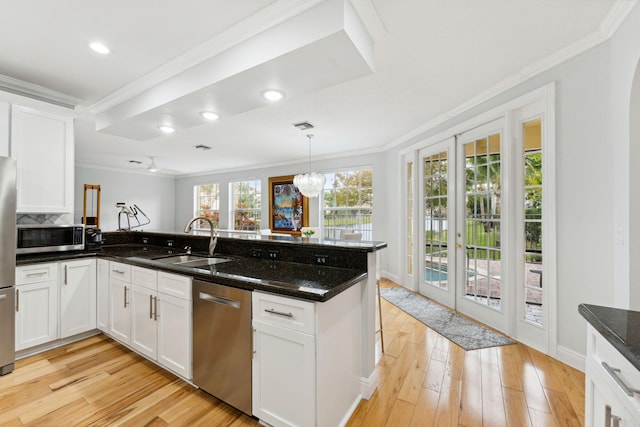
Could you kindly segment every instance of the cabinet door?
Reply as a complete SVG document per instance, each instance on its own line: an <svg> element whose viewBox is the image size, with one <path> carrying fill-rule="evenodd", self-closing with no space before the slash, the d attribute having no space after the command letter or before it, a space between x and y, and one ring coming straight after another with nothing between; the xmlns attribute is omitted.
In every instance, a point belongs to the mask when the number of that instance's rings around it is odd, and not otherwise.
<svg viewBox="0 0 640 427"><path fill-rule="evenodd" d="M74 148L73 141L73 118L40 111L30 108L13 105L12 109L11 122L11 156L17 160L17 213L73 213Z"/></svg>
<svg viewBox="0 0 640 427"><path fill-rule="evenodd" d="M140 353L145 355L154 360L156 359L157 353L157 325L155 311L157 304L157 292L141 286L133 285L131 295L131 346Z"/></svg>
<svg viewBox="0 0 640 427"><path fill-rule="evenodd" d="M15 341L16 351L53 341L57 339L58 300L57 293L58 285L56 279L24 285L16 286Z"/></svg>
<svg viewBox="0 0 640 427"><path fill-rule="evenodd" d="M98 259L97 261L96 288L97 286L96 304L97 328L107 333L109 326L109 261L102 259Z"/></svg>
<svg viewBox="0 0 640 427"><path fill-rule="evenodd" d="M159 293L157 302L158 322L158 357L157 361L162 365L179 375L187 379L192 379L192 330L191 319L192 305L191 301L178 298L167 294Z"/></svg>
<svg viewBox="0 0 640 427"><path fill-rule="evenodd" d="M60 337L63 338L91 330L96 328L96 259L84 259L60 263Z"/></svg>
<svg viewBox="0 0 640 427"><path fill-rule="evenodd" d="M131 289L131 285L126 282L113 278L109 278L109 285L110 309L110 320L109 335L122 342L128 344L130 343L131 311L130 307Z"/></svg>
<svg viewBox="0 0 640 427"><path fill-rule="evenodd" d="M587 424L592 427L605 426L632 426L636 424L630 420L629 416L626 412L624 407L602 383L596 378L592 377L587 377L587 397L590 401L590 405L587 405L588 414L586 417Z"/></svg>
<svg viewBox="0 0 640 427"><path fill-rule="evenodd" d="M253 415L275 426L311 426L315 424L315 337L311 335L271 325L254 320L254 347L252 393Z"/></svg>

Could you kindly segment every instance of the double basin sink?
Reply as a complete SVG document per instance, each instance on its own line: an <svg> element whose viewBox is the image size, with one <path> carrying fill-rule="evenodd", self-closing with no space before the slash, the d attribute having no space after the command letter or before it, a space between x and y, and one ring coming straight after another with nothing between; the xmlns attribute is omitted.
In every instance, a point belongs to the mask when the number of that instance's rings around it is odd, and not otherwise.
<svg viewBox="0 0 640 427"><path fill-rule="evenodd" d="M231 258L219 257L213 257L188 254L183 254L179 255L176 255L153 258L154 261L187 267L206 267L212 265L231 261Z"/></svg>

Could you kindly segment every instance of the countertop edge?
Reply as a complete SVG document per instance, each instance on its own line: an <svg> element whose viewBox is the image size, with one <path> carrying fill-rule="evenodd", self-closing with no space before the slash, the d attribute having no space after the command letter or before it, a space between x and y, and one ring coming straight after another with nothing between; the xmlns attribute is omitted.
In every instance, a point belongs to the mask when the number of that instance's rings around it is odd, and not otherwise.
<svg viewBox="0 0 640 427"><path fill-rule="evenodd" d="M587 322L592 326L630 362L634 367L640 371L640 355L630 347L626 340L612 329L596 314L591 309L592 305L588 304L580 304L578 307L578 311ZM613 310L619 310L622 312L626 312L629 310L610 308Z"/></svg>

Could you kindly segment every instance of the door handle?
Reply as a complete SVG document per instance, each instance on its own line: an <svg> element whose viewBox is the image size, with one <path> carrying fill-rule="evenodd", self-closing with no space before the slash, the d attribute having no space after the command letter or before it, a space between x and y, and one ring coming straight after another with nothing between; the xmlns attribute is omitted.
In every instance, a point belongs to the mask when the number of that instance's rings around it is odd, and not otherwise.
<svg viewBox="0 0 640 427"><path fill-rule="evenodd" d="M68 283L68 267L66 264L64 267L64 284L67 285Z"/></svg>
<svg viewBox="0 0 640 427"><path fill-rule="evenodd" d="M150 294L149 297L149 318L152 319L153 319L153 295Z"/></svg>
<svg viewBox="0 0 640 427"><path fill-rule="evenodd" d="M158 298L157 296L153 298L154 300L154 320L157 321L158 317Z"/></svg>
<svg viewBox="0 0 640 427"><path fill-rule="evenodd" d="M289 318L293 318L294 317L293 313L290 312L288 313L277 311L273 309L264 309L264 311L268 313L285 317Z"/></svg>
<svg viewBox="0 0 640 427"><path fill-rule="evenodd" d="M16 312L19 312L19 289L16 289L16 306L15 308Z"/></svg>
<svg viewBox="0 0 640 427"><path fill-rule="evenodd" d="M127 306L127 288L125 285L123 294L124 296L124 308L128 307Z"/></svg>

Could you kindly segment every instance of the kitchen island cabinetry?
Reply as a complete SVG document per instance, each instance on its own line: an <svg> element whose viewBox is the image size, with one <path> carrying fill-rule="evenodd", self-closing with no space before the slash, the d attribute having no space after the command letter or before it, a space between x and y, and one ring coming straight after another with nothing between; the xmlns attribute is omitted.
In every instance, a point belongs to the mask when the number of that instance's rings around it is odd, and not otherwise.
<svg viewBox="0 0 640 427"><path fill-rule="evenodd" d="M74 195L73 191L74 175L74 140L73 119L71 115L56 114L18 105L12 105L11 114L11 156L17 160L17 213L72 213L74 208Z"/></svg>
<svg viewBox="0 0 640 427"><path fill-rule="evenodd" d="M640 426L640 370L640 332L638 327L640 323L640 312L591 305L581 304L578 311L588 320L587 331L587 344L585 398L585 423L586 427L607 426Z"/></svg>
<svg viewBox="0 0 640 427"><path fill-rule="evenodd" d="M61 262L59 266L60 310L60 339L92 330L96 328L96 259L82 259L73 261Z"/></svg>
<svg viewBox="0 0 640 427"><path fill-rule="evenodd" d="M16 267L16 274L15 350L17 351L54 341L58 338L58 262Z"/></svg>
<svg viewBox="0 0 640 427"><path fill-rule="evenodd" d="M260 292L253 292L253 314L254 344L252 401L253 415L272 426L329 426L344 425L361 398L360 385L359 286L353 286L327 302L317 303Z"/></svg>
<svg viewBox="0 0 640 427"><path fill-rule="evenodd" d="M191 278L111 261L109 267L110 326L107 333L120 342L131 347L135 351L158 363L164 367L187 379L191 379L191 338L192 334L191 319Z"/></svg>

